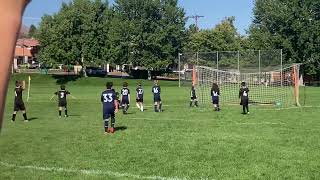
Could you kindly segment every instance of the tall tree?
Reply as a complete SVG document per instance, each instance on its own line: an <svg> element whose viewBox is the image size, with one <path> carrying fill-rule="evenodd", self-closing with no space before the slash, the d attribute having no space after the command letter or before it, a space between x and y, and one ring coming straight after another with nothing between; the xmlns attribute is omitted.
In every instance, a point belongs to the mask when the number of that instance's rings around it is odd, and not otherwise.
<svg viewBox="0 0 320 180"><path fill-rule="evenodd" d="M182 48L184 38L185 14L183 9L178 6L177 0L116 0L114 7L114 17L110 29L110 37L111 47L109 51L112 57L111 61L122 64L131 64L137 66L142 66L153 69L165 68L172 64L178 53Z"/></svg>
<svg viewBox="0 0 320 180"><path fill-rule="evenodd" d="M32 24L29 29L28 36L30 38L35 38L36 34L37 34L37 30L36 26Z"/></svg>
<svg viewBox="0 0 320 180"><path fill-rule="evenodd" d="M320 1L306 0L256 0L254 11L254 20L249 32L250 32L250 41L253 48L258 48L283 49L285 57L285 62L294 62L305 63L306 65L304 69L306 74L320 74L320 65L319 61L320 55L320 34L319 30L320 26Z"/></svg>
<svg viewBox="0 0 320 180"><path fill-rule="evenodd" d="M41 50L39 56L42 61L52 63L74 64L82 59L84 59L85 64L100 64L106 62L108 59L106 48L108 47L107 34L108 36L108 25L111 15L107 2L100 0L91 1L89 0L75 0L67 4L65 2L58 13L51 16L47 15L43 17L40 24L38 36L41 46Z"/></svg>
<svg viewBox="0 0 320 180"><path fill-rule="evenodd" d="M218 24L212 29L201 30L200 32L196 33L190 33L189 41L186 49L187 51L200 52L226 51L236 51L240 49L241 48L241 44L242 38L238 32L237 31L234 25L235 18L233 17L228 17L230 18L226 18Z"/></svg>

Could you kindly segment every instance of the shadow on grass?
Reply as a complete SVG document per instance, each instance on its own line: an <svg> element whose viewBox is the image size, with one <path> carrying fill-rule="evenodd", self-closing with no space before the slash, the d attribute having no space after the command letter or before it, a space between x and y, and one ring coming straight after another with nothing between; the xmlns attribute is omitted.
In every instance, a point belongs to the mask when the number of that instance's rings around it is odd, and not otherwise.
<svg viewBox="0 0 320 180"><path fill-rule="evenodd" d="M120 127L115 127L115 131L124 131L128 128L125 126L118 126Z"/></svg>
<svg viewBox="0 0 320 180"><path fill-rule="evenodd" d="M33 118L28 118L28 121L33 121L39 119L36 117L31 117Z"/></svg>
<svg viewBox="0 0 320 180"><path fill-rule="evenodd" d="M79 79L80 77L81 79L81 76L75 75L52 75L53 78L56 79L56 84L60 85L65 84L71 81L75 81Z"/></svg>

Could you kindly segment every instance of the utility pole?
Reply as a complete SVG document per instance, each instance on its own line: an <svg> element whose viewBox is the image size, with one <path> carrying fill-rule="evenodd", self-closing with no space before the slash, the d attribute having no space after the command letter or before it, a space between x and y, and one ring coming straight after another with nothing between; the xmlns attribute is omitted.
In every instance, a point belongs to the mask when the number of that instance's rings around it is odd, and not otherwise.
<svg viewBox="0 0 320 180"><path fill-rule="evenodd" d="M194 16L189 16L186 18L190 18L195 19L196 31L200 30L199 29L198 24L199 19L204 17L205 16L197 15L192 15Z"/></svg>

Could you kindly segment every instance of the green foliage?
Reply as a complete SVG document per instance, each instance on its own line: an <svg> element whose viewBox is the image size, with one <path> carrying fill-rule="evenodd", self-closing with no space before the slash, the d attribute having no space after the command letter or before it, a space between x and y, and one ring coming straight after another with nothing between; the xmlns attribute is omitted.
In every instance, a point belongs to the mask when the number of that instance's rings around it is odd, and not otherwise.
<svg viewBox="0 0 320 180"><path fill-rule="evenodd" d="M235 18L233 17L225 18L222 22L217 25L213 29L201 30L200 32L196 33L194 31L192 25L189 29L189 36L190 34L188 45L187 43L186 51L201 52L227 51L236 51L240 49L241 49L242 39L240 35L237 31L234 25Z"/></svg>
<svg viewBox="0 0 320 180"><path fill-rule="evenodd" d="M65 2L58 13L51 16L47 15L43 17L40 25L38 37L41 45L41 49L39 57L42 61L50 64L54 63L71 64L78 62L83 58L85 64L100 64L107 61L107 53L106 48L108 48L107 37L109 25L109 21L111 14L107 3L100 0L93 1L83 0L75 0L67 4Z"/></svg>
<svg viewBox="0 0 320 180"><path fill-rule="evenodd" d="M32 24L29 29L28 36L30 38L35 38L37 34L37 30L36 26Z"/></svg>
<svg viewBox="0 0 320 180"><path fill-rule="evenodd" d="M143 66L152 69L166 68L168 65L172 64L178 53L181 50L184 38L185 15L184 10L178 7L177 0L126 0L116 0L114 7L114 16L110 31L110 35L111 49L110 47L111 60L116 63L129 64L136 66Z"/></svg>
<svg viewBox="0 0 320 180"><path fill-rule="evenodd" d="M49 16L44 16L40 25L39 39L41 43L41 48L40 57L42 61L50 63L57 62L66 64L71 63L75 63L83 58L86 64L101 64L107 62L114 64L131 64L137 66L144 66L150 69L154 69L165 68L172 64L178 53L181 50L184 38L184 27L185 23L184 12L178 5L177 0L117 0L111 10L106 3L101 0L92 1L86 0L74 0L68 4L64 4L59 13Z"/></svg>
<svg viewBox="0 0 320 180"><path fill-rule="evenodd" d="M261 49L283 49L284 53L285 62L294 62L305 63L304 70L306 74L320 74L320 66L319 62L320 54L320 35L319 31L320 25L320 16L319 12L320 6L320 2L309 0L305 1L299 0L257 0L254 9L254 20L252 25L250 28L250 39L252 48Z"/></svg>

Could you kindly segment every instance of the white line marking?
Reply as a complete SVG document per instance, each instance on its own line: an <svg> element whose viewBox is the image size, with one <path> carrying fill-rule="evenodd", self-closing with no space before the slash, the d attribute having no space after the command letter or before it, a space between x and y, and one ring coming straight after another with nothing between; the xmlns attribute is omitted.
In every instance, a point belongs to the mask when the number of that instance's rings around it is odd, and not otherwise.
<svg viewBox="0 0 320 180"><path fill-rule="evenodd" d="M0 161L0 165L11 168L28 169L43 171L60 172L70 173L74 173L88 175L100 175L111 176L119 178L124 177L138 179L160 180L189 180L186 178L171 177L151 176L144 176L125 173L114 172L106 170L84 170L70 169L55 167L44 167L28 165L26 166L22 166L14 164L3 162Z"/></svg>
<svg viewBox="0 0 320 180"><path fill-rule="evenodd" d="M262 122L260 123L235 123L238 125L283 125L286 123L278 123L266 122Z"/></svg>

